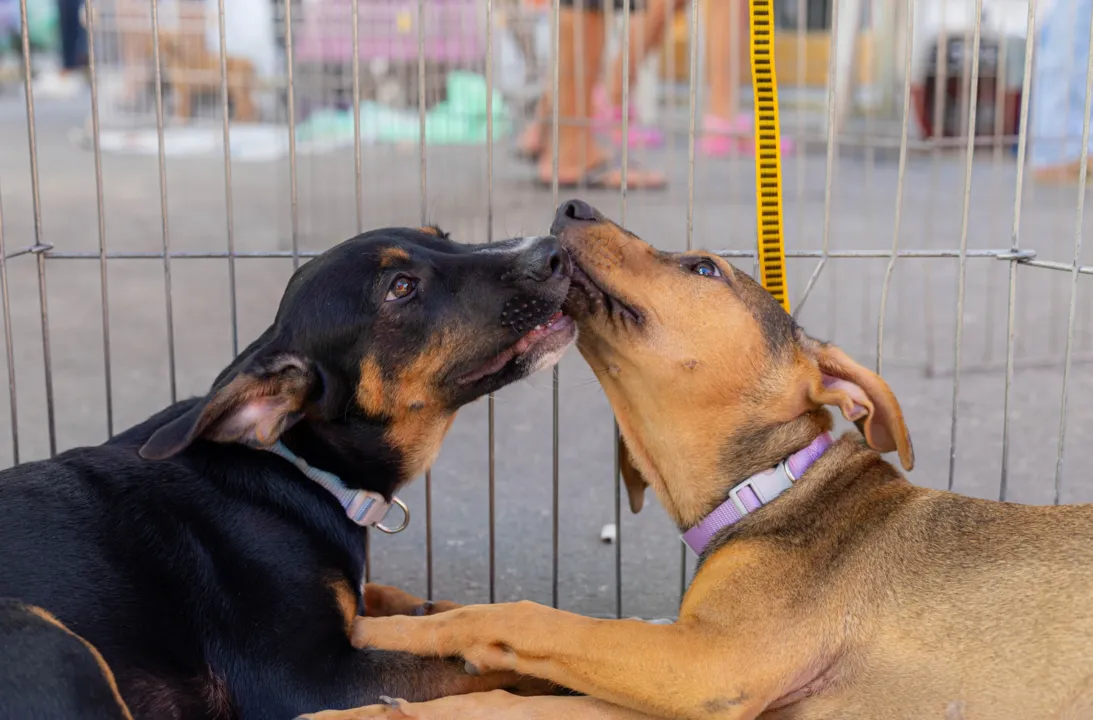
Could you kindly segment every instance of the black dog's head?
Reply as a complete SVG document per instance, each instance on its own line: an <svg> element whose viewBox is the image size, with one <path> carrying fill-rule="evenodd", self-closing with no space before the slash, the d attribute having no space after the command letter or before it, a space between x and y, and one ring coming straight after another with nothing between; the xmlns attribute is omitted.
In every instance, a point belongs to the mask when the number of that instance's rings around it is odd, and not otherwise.
<svg viewBox="0 0 1093 720"><path fill-rule="evenodd" d="M163 459L181 452L197 439L267 447L281 439L312 465L339 474L347 484L388 494L432 464L458 407L557 362L576 336L575 325L559 311L569 288L571 266L568 256L554 237L521 238L488 245L463 245L434 228L374 230L338 245L299 269L290 280L272 326L220 375L208 396L190 411L160 428L139 452L147 459Z"/></svg>

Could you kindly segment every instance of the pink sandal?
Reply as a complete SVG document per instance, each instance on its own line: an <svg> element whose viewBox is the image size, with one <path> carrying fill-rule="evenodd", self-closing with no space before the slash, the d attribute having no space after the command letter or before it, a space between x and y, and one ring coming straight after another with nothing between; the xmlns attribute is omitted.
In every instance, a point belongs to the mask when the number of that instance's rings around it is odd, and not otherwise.
<svg viewBox="0 0 1093 720"><path fill-rule="evenodd" d="M593 100L593 125L597 130L609 132L613 143L619 147L622 143L622 129L621 125L623 117L622 107L612 106L609 101L606 92L602 86L598 86L594 91ZM642 148L657 148L663 145L664 137L661 131L653 127L642 125L638 117L635 105L631 104L629 110L628 144L631 149Z"/></svg>
<svg viewBox="0 0 1093 720"><path fill-rule="evenodd" d="M723 157L733 155L754 154L754 140L752 116L741 112L732 121L708 113L703 120L703 135L699 142L700 151L710 157ZM783 156L791 154L795 151L795 143L791 137L782 136L780 144Z"/></svg>

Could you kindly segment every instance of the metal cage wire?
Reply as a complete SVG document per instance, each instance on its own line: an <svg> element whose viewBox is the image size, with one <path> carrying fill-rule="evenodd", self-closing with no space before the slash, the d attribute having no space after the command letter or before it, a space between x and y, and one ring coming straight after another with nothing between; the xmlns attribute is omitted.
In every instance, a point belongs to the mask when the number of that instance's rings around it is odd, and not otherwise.
<svg viewBox="0 0 1093 720"><path fill-rule="evenodd" d="M896 138L879 131L875 104L865 113L865 132L849 132L837 112L840 106L836 50L830 50L822 125L817 133L808 126L807 102L801 101L794 112L785 112L785 123L802 140L809 139L813 147L824 144L823 187L820 223L807 221L810 199L808 176L817 170L803 151L785 161L786 174L794 173L794 180L786 183L787 216L787 256L792 262L790 280L800 290L792 299L795 316L810 312L812 321L830 335L838 334L835 324L846 313L839 310L839 292L849 287L846 273L856 273L854 263L883 262L879 294L868 284L875 281L871 273L863 273L861 344L871 350L878 371L912 367L922 369L932 383L948 381L948 422L947 447L940 449L945 457L943 486L958 489L958 455L969 416L960 412L967 390L965 375L1001 375L1000 442L996 451L992 446L984 451L1000 457L995 495L1001 499L1011 498L1013 471L1016 374L1021 371L1047 366L1060 382L1060 393L1053 421L1056 428L1051 500L1057 503L1066 499L1065 468L1069 417L1075 378L1086 379L1093 333L1089 328L1093 313L1086 313L1079 328L1080 277L1093 274L1093 265L1082 264L1084 205L1087 170L1083 165L1076 193L1069 259L1042 259L1040 254L1061 251L1063 231L1049 230L1052 247L1030 246L1021 211L1028 208L1030 192L1024 181L1028 136L1029 103L1036 29L1036 0L1029 0L1018 129L1016 136L1002 133L1002 114L995 106L992 135L984 139L977 130L977 115L980 110L980 48L983 37L982 0L975 0L974 21L965 39L972 49L960 74L960 109L962 138L937 136L918 139L911 137L912 113L912 49L916 35L914 3L907 0L890 4L903 10L900 43L903 73L899 96L892 104L899 109ZM321 252L321 247L306 247L302 203L312 201L306 190L319 171L311 168L307 180L297 137L300 99L329 88L299 85L294 16L302 8L290 1L281 3L278 21L284 41L284 73L271 84L283 90L283 105L277 117L287 130L287 190L280 199L287 204L288 248L241 249L239 239L247 231L237 218L241 209L239 168L228 150L233 141L229 78L229 54L226 41L225 0L217 0L216 93L205 111L206 119L218 125L222 149L218 172L223 183L223 217L218 230L205 236L220 235L219 241L182 249L175 244L177 211L172 212L172 195L188 191L174 182L168 158L167 139L170 128L160 33L160 0L152 0L150 12L152 111L155 132L159 249L114 248L110 242L113 231L129 220L125 215L108 217L110 188L103 162L110 159L102 145L104 122L103 95L99 87L104 57L115 63L117 55L104 55L104 47L110 47L109 28L97 26L104 14L86 12L89 41L90 87L89 138L93 167L96 249L68 248L66 240L51 230L51 213L60 210L43 205L37 113L31 63L25 63L23 74L28 166L29 206L33 231L29 238L11 230L14 203L27 203L27 194L13 193L11 176L0 175L0 278L11 443L8 458L14 464L27 459L28 433L40 433L42 428L28 428L21 409L29 396L16 366L21 362L19 346L32 340L19 331L19 315L26 307L24 287L15 287L15 274L34 273L37 304L35 323L40 334L41 382L47 455L53 455L65 444L58 436L56 378L58 372L72 373L72 368L57 369L53 341L57 336L50 310L56 287L47 283L54 268L60 269L65 261L94 261L98 263L99 329L102 345L102 414L105 418L105 436L114 435L118 421L119 376L114 368L119 358L112 341L119 332L109 289L115 267L122 263L152 260L161 267L166 373L160 380L168 385L170 402L179 396L177 353L187 339L179 330L179 298L175 277L184 262L226 261L229 335L223 339L233 356L239 352L241 315L239 273L245 261L289 262L292 268ZM701 187L706 170L696 146L702 132L700 83L701 9L698 0L687 2L687 82L684 102L667 90L663 103L667 115L684 116L684 125L663 123L677 139L661 156L671 162L677 153L685 154L685 212L680 208L662 212L677 217L684 248L722 245L716 240L696 239L696 223L708 224L709 206L716 207L719 195L734 196L748 173L734 173L707 183L705 195ZM414 90L419 126L416 145L416 184L398 189L400 195L416 194L416 214L409 210L405 222L427 223L433 215L436 198L450 184L450 171L457 166L465 177L467 169L451 160L445 152L431 148L427 141L427 111L437 100L429 95L436 92L427 45L427 2L414 0L417 34ZM494 91L497 80L496 35L498 16L505 13L510 21L518 13L516 4L497 0L480 0L484 54L486 141L479 157L485 166L473 168L482 193L474 210L485 221L480 225L485 242L493 242L500 233L498 209L511 203L510 176L497 171L499 160L495 132ZM895 162L893 214L889 247L836 247L840 225L853 223L853 216L844 215L838 196L840 170L865 173L862 188L869 189L876 181L879 165L891 162L893 150L899 153ZM550 558L546 597L555 606L565 604L563 576L563 539L565 535L565 482L563 430L565 377L570 369L557 367L552 370L550 388ZM351 85L353 134L351 171L337 180L353 188L349 229L359 233L371 225L374 209L369 206L369 181L384 160L370 157L362 141L362 65L361 8L368 0L351 1ZM486 401L486 587L477 597L492 602L498 599L498 516L500 512L497 489L499 460L505 448L499 444L499 412L505 407L502 398L491 395ZM989 179L994 187L1005 186L1008 172L1004 157L1005 148L1016 143L1012 209L1008 212L1009 238L1002 237L1004 228L990 228L992 242L986 247L970 247L969 239L975 226L973 185ZM992 294L981 311L988 317L977 344L984 350L971 368L965 362L968 352L968 272L971 260L1005 264L1005 295L998 299L991 283L983 292ZM1022 323L1023 306L1038 303L1036 296L1020 304L1018 278L1024 283L1044 274L1039 270L1051 270L1069 274L1068 283L1048 281L1038 304L1048 306L1047 317L1060 317L1065 302L1065 334L1021 346L1019 328L1029 326L1027 316ZM578 482L612 484L613 520L619 532L614 544L610 586L613 609L605 613L621 617L627 609L624 558L631 541L621 510L617 456L609 476L578 478ZM955 275L950 370L944 368L934 341L936 310L932 305L934 293L928 277L944 260ZM424 548L418 548L424 564L425 594L432 599L437 589L434 579L436 571L435 546L440 537L435 527L434 477L427 474L421 487L425 509ZM632 12L627 5L616 20L621 32L620 50L625 76L622 84L621 137L629 137L632 97L629 77ZM548 69L540 84L558 98L562 79L558 54L560 6L558 0L551 0L547 9L552 49ZM900 326L913 322L913 314L924 315L923 327L925 356L911 361L898 359L908 354L898 332L891 329L890 303ZM633 153L647 154L622 142L620 160L623 187L617 197L617 218L624 225L634 218L635 202L627 188ZM936 227L945 201L938 187L960 200L959 226L954 243L937 245L932 238L945 234ZM797 77L805 76L806 0L795 0L797 21L794 40L797 50ZM858 23L856 16L844 17L845 8L857 6L835 0L830 17L830 37L837 37L842 23ZM723 251L726 256L745 261L756 258L752 239L744 231L736 247ZM553 102L547 122L551 142L557 147L559 132L569 120L559 115L559 102ZM922 293L904 290L902 302L893 292L894 282L901 272L922 286ZM691 564L685 549L678 553L679 582L676 599L685 591ZM1004 318L1004 361L1000 364L994 359L995 324ZM559 203L559 159L554 153L550 196L551 208ZM947 40L944 30L936 43L937 67L945 78ZM738 227L751 225L745 208L732 207L728 221ZM935 84L934 127L942 127L943 103L939 101L943 82ZM959 182L946 187L945 178L952 176L954 153L961 157ZM21 41L24 57L32 57L27 23L23 24ZM992 150L990 169L977 161L976 148ZM829 285L826 308L816 309L816 298L825 282ZM916 235L905 227L911 214L922 221L922 231ZM1087 103L1083 126L1083 147L1088 146L1090 119ZM1093 88L1093 55L1086 70L1087 98ZM664 61L669 74L675 73L675 52L666 52ZM1033 202L1059 202L1059 195L1043 192ZM801 241L807 234L819 238L818 248L805 247ZM648 212L644 199L638 199L638 225ZM380 561L369 563L369 579L383 568ZM909 236L925 241L921 247L907 247ZM649 200L652 211L661 212L662 200ZM611 215L616 213L605 200L596 200ZM530 199L545 207L546 193ZM580 41L575 51L579 63L583 50ZM25 18L27 0L19 0ZM342 238L326 237L326 246ZM153 296L138 298L152 304ZM977 307L983 307L983 298L976 298ZM873 0L869 6L875 9L880 0ZM987 270L988 284L995 273ZM839 266L845 268L841 277L837 275ZM896 360L884 356L895 352ZM636 607L647 609L638 599Z"/></svg>

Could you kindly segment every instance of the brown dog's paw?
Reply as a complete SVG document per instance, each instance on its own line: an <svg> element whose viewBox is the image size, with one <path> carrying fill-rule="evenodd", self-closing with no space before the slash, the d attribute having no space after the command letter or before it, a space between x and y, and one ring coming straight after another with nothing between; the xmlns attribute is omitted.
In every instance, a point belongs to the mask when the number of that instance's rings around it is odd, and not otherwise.
<svg viewBox="0 0 1093 720"><path fill-rule="evenodd" d="M395 587L370 583L365 586L365 616L370 617L388 617L401 615L416 616L426 616L448 611L461 607L457 604L445 601L427 601Z"/></svg>
<svg viewBox="0 0 1093 720"><path fill-rule="evenodd" d="M530 720L531 716L522 710L524 699L503 691L491 691L446 697L426 702L412 703L399 699L383 698L385 704L366 707L340 714L311 716L316 720L355 720L366 718L386 718L390 720L507 720L511 719ZM371 714L351 714L363 712Z"/></svg>
<svg viewBox="0 0 1093 720"><path fill-rule="evenodd" d="M405 703L405 701L382 697L383 703L347 710L331 710L300 716L294 720L363 720L375 718L383 718L389 720L407 720L410 716L403 713L401 708Z"/></svg>

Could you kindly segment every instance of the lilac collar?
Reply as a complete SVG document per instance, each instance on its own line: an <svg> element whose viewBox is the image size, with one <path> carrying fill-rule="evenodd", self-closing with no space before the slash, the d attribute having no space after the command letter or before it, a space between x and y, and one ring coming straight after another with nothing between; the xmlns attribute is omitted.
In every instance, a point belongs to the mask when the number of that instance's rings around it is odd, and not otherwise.
<svg viewBox="0 0 1093 720"><path fill-rule="evenodd" d="M830 433L824 432L805 448L793 454L772 469L756 474L739 484L730 491L728 499L696 525L682 535L684 542L697 554L701 555L713 537L723 529L736 523L746 515L769 503L792 486L834 442Z"/></svg>

